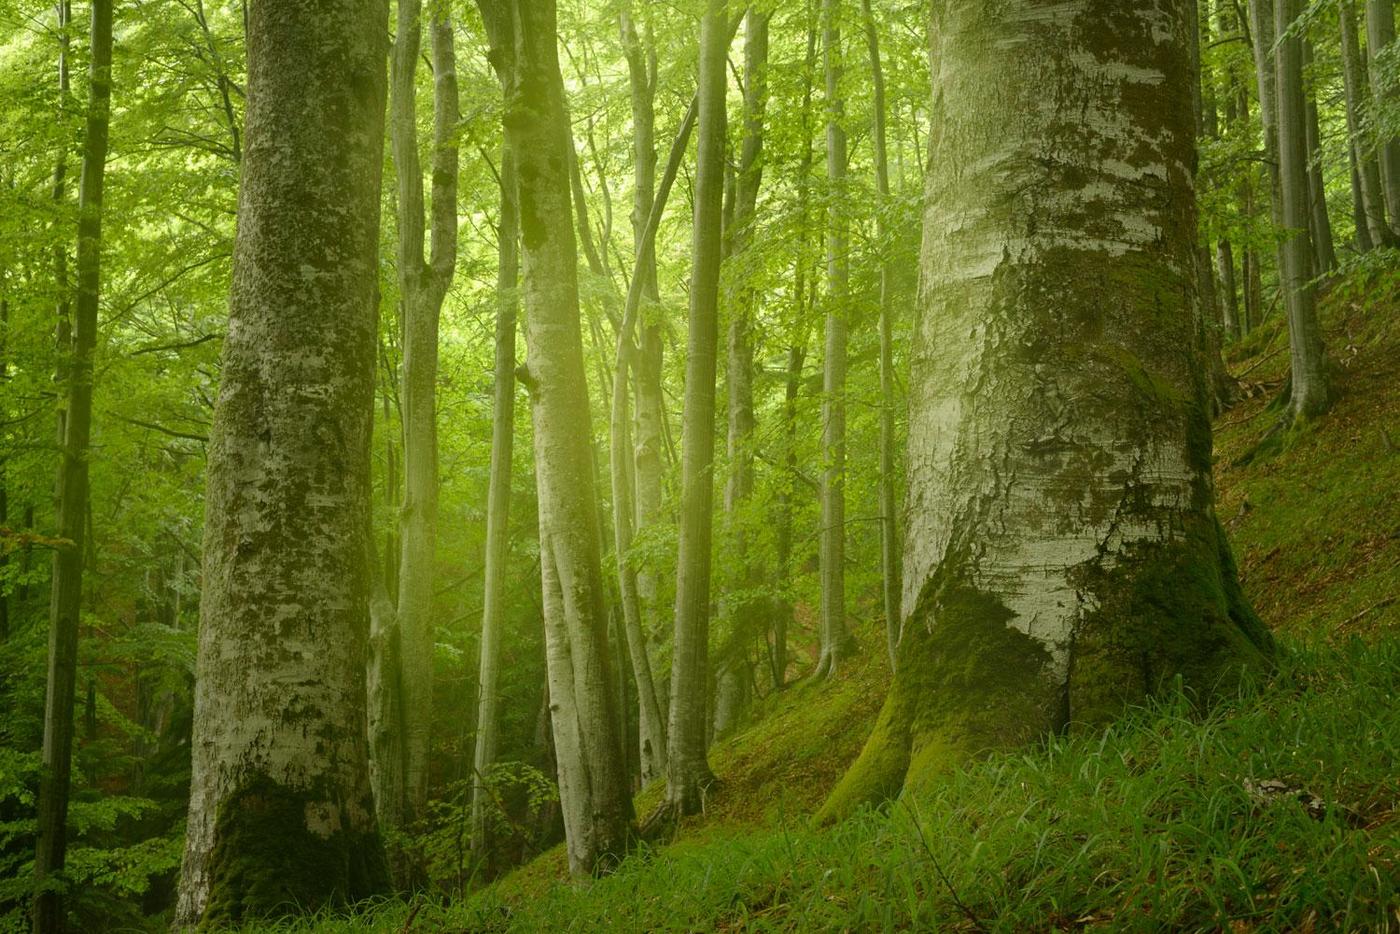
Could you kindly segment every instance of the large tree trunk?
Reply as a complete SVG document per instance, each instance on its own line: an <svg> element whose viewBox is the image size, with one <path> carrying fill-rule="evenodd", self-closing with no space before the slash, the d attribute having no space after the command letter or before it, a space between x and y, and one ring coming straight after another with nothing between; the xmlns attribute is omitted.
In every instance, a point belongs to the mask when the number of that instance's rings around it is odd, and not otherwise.
<svg viewBox="0 0 1400 934"><path fill-rule="evenodd" d="M500 178L500 217L498 229L497 312L495 343L491 455L487 506L483 604L478 683L478 707L473 763L471 810L471 846L479 860L485 856L487 845L486 821L489 771L496 759L500 641L505 614L504 598L505 572L509 556L509 515L514 433L516 344L518 305L520 220L516 155L507 139L502 144ZM509 20L492 4L483 10L494 51L509 57L515 46L509 30ZM512 66L508 57L497 60L503 89L508 85Z"/></svg>
<svg viewBox="0 0 1400 934"><path fill-rule="evenodd" d="M91 10L91 51L88 106L79 191L76 312L73 324L72 355L66 367L59 474L58 537L64 542L54 550L51 590L49 643L41 774L37 819L35 930L44 934L63 930L66 920L62 887L49 881L65 867L67 839L66 827L72 764L74 698L86 535L90 530L88 463L101 270L103 188L107 153L112 70L112 0L93 0Z"/></svg>
<svg viewBox="0 0 1400 934"><path fill-rule="evenodd" d="M820 654L814 674L817 678L834 676L852 644L845 622L845 505L846 425L845 396L847 362L849 243L845 185L847 144L844 126L844 101L840 95L841 61L840 0L823 0L823 51L825 83L828 202L827 231L827 281L823 383L820 566L821 600L821 633Z"/></svg>
<svg viewBox="0 0 1400 934"><path fill-rule="evenodd" d="M513 71L506 94L506 136L518 159L527 355L526 377L533 417L548 677L561 802L571 871L578 876L606 869L625 849L633 818L607 642L608 611L600 557L600 534L596 502L588 394L583 355L576 246L573 233L569 170L570 140L558 57L556 8L552 0L514 0L510 5L514 36Z"/></svg>
<svg viewBox="0 0 1400 934"><path fill-rule="evenodd" d="M189 819L176 925L236 925L247 919L355 901L383 890L388 881L368 773L365 666L368 622L370 473L377 323L376 290L384 119L387 6L379 0L338 0L312 8L283 0L268 0L249 7L247 115L229 321L209 452Z"/></svg>
<svg viewBox="0 0 1400 934"><path fill-rule="evenodd" d="M1395 40L1394 0L1366 0L1367 49L1372 92L1377 106L1388 106L1393 92L1391 84L1385 80L1385 71L1379 60L1379 54ZM1392 225L1400 228L1400 139L1392 137L1375 140L1386 210Z"/></svg>
<svg viewBox="0 0 1400 934"><path fill-rule="evenodd" d="M707 760L708 657L713 509L713 466L718 329L718 294L721 251L721 221L725 163L727 26L725 0L709 0L701 21L698 85L698 135L694 196L692 267L682 440L682 479L670 709L668 726L667 803L674 810L688 815L702 809L704 792L714 779Z"/></svg>
<svg viewBox="0 0 1400 934"><path fill-rule="evenodd" d="M1387 223L1384 192L1372 137L1362 117L1369 105L1370 92L1366 66L1361 51L1354 0L1339 0L1338 10L1340 25L1345 97L1345 110L1350 146L1356 166L1356 185L1360 210L1364 217L1371 242L1376 245L1394 245L1395 237Z"/></svg>
<svg viewBox="0 0 1400 934"><path fill-rule="evenodd" d="M431 242L429 259L425 260L425 213L423 177L418 149L416 77L422 28L422 0L399 0L390 91L391 148L397 177L398 250L397 261L403 352L401 401L402 405L404 498L399 518L400 542L397 605L393 621L398 631L398 723L372 723L372 732L388 737L387 751L401 760L401 769L375 769L375 777L402 774L402 788L376 781L376 801L381 822L392 828L408 827L425 815L427 798L429 741L431 728L433 647L432 602L438 505L436 391L440 310L453 277L456 255L458 149L457 145L458 97L451 21L433 14L430 25L434 99ZM396 866L401 885L414 881L415 867Z"/></svg>
<svg viewBox="0 0 1400 934"><path fill-rule="evenodd" d="M1311 237L1316 271L1319 275L1333 273L1338 267L1331 224L1327 207L1324 177L1324 154L1321 142L1319 111L1315 90L1305 83L1305 144ZM1311 72L1313 55L1310 42L1302 42L1304 72Z"/></svg>
<svg viewBox="0 0 1400 934"><path fill-rule="evenodd" d="M879 349L881 405L879 490L883 602L886 621L887 646L892 669L896 662L899 622L900 561L897 525L895 475L893 326L894 272L891 261L885 212L889 209L890 186L886 145L886 113L885 90L876 23L869 0L861 0L873 84L872 135L876 188L881 201L877 215L877 239L881 246Z"/></svg>
<svg viewBox="0 0 1400 934"><path fill-rule="evenodd" d="M1181 679L1193 691L1228 691L1239 666L1258 663L1271 647L1270 636L1245 602L1213 507L1206 365L1197 344L1191 25L1195 2L1156 0L1128 7L1113 0L1071 0L1047 17L1039 0L1007 0L992 9L974 0L935 0L933 18L934 143L924 217L921 296L911 379L909 487L899 663L890 694L865 750L822 810L825 820L931 779L971 756L1106 719Z"/></svg>
<svg viewBox="0 0 1400 934"><path fill-rule="evenodd" d="M1299 14L1298 0L1276 0L1277 62L1279 182L1281 197L1281 224L1287 236L1280 247L1280 278L1288 320L1291 356L1291 382L1290 415L1310 417L1322 413L1330 403L1326 356L1316 311L1309 226L1311 215L1307 169L1306 116L1302 71L1304 46L1300 37L1287 31Z"/></svg>

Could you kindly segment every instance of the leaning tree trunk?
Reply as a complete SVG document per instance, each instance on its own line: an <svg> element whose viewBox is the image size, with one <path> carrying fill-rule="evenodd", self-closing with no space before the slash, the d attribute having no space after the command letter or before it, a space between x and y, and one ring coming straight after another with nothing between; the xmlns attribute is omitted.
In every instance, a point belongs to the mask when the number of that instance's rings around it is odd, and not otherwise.
<svg viewBox="0 0 1400 934"><path fill-rule="evenodd" d="M1311 216L1307 170L1306 113L1302 73L1303 40L1288 30L1300 14L1299 0L1276 0L1277 63L1279 182L1281 197L1281 224L1287 237L1280 246L1280 279L1288 321L1291 357L1289 417L1320 415L1330 403L1325 350L1316 310L1309 225Z"/></svg>
<svg viewBox="0 0 1400 934"><path fill-rule="evenodd" d="M823 0L823 51L825 82L828 199L827 238L827 276L822 421L822 458L820 555L821 617L820 655L813 675L819 678L835 676L842 658L851 650L845 619L845 512L846 420L845 397L847 359L849 249L845 191L847 140L843 125L844 105L840 89L842 62L840 23L840 0Z"/></svg>
<svg viewBox="0 0 1400 934"><path fill-rule="evenodd" d="M887 648L892 668L896 664L899 627L899 544L897 538L895 475L893 325L894 272L890 256L889 233L885 217L889 207L890 192L886 137L885 87L879 49L877 28L870 0L861 1L873 86L872 117L872 141L877 193L881 201L877 211L877 237L881 251L880 279L879 370L881 401L879 491L883 603L886 620Z"/></svg>
<svg viewBox="0 0 1400 934"><path fill-rule="evenodd" d="M66 920L62 886L49 880L65 868L67 840L67 821L72 761L74 699L84 558L89 514L89 480L88 463L101 272L102 203L108 140L112 67L112 0L93 0L91 11L91 52L88 106L80 181L77 262L78 294L73 324L72 355L67 367L59 481L58 536L63 542L54 551L51 590L50 625L41 772L37 819L38 839L35 862L36 897L33 924L40 934L62 931Z"/></svg>
<svg viewBox="0 0 1400 934"><path fill-rule="evenodd" d="M385 723L372 706L372 732L378 739L371 749L398 758L397 768L376 768L376 776L402 775L402 788L375 782L380 821L390 828L407 828L426 815L429 738L432 712L433 646L432 603L438 503L436 400L439 314L454 273L456 253L458 149L457 145L458 99L452 25L445 15L433 14L430 25L434 102L431 241L429 258L425 261L425 213L423 177L418 150L416 77L422 28L422 0L399 0L390 91L391 148L397 179L398 246L397 265L403 342L402 393L404 499L399 517L400 545L397 606L392 625L398 630L398 672L379 676L379 682L398 685L398 722ZM401 884L413 882L419 868L401 864L395 868ZM384 663L376 651L375 663Z"/></svg>
<svg viewBox="0 0 1400 934"><path fill-rule="evenodd" d="M246 135L228 328L209 450L190 809L176 925L237 925L248 919L355 901L384 890L388 881L368 773L365 670L368 627L372 433L377 325L377 265L384 119L387 5L379 0L333 0L314 8L284 0L267 0L249 7Z"/></svg>
<svg viewBox="0 0 1400 934"><path fill-rule="evenodd" d="M927 185L919 305L910 389L910 443L902 634L894 683L866 748L822 810L824 820L930 780L970 756L1105 719L1182 679L1192 691L1228 691L1239 666L1259 663L1271 648L1270 636L1245 602L1213 503L1206 366L1197 345L1191 23L1194 0L1152 0L1129 8L1115 0L1070 0L1043 17L1041 0L1006 0L992 8L972 0L935 0L932 36L935 140Z"/></svg>
<svg viewBox="0 0 1400 934"><path fill-rule="evenodd" d="M708 646L713 518L713 466L718 329L718 294L721 251L721 221L725 163L726 103L726 59L729 42L725 0L709 0L701 21L698 85L698 137L695 181L689 322L682 435L682 472L670 710L668 726L667 805L683 815L701 810L704 792L714 779L707 760L708 717Z"/></svg>
<svg viewBox="0 0 1400 934"><path fill-rule="evenodd" d="M1384 192L1372 136L1363 119L1370 97L1369 83L1359 41L1355 0L1339 0L1339 15L1345 98L1345 113L1351 150L1356 163L1356 185L1359 195L1358 201L1372 243L1376 245L1394 245L1395 238L1387 223Z"/></svg>
<svg viewBox="0 0 1400 934"><path fill-rule="evenodd" d="M1376 109L1392 106L1394 95L1393 83L1386 80L1386 71L1379 59L1380 53L1395 41L1394 0L1366 0L1367 45L1372 93ZM1382 137L1375 141L1387 214L1393 226L1400 228L1400 139L1393 137Z"/></svg>
<svg viewBox="0 0 1400 934"><path fill-rule="evenodd" d="M607 640L608 618L595 491L588 394L583 355L576 246L573 233L569 170L570 138L558 57L556 8L552 0L506 0L514 26L512 68L506 92L505 133L518 161L527 357L524 380L530 392L533 419L548 680L561 803L571 872L581 876L608 868L625 850L633 819Z"/></svg>

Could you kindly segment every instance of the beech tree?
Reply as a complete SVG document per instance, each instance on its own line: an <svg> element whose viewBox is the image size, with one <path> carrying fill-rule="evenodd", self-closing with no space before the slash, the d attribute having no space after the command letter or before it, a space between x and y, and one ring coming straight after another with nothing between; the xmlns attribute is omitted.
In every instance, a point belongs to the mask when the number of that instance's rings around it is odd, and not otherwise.
<svg viewBox="0 0 1400 934"><path fill-rule="evenodd" d="M228 329L209 452L190 808L176 924L213 926L362 899L385 889L388 879L368 773L365 668L367 659L370 456L377 323L376 286L386 85L387 6L377 0L338 0L314 9L284 0L267 0L249 8L247 113Z"/></svg>
<svg viewBox="0 0 1400 934"><path fill-rule="evenodd" d="M910 404L908 520L898 669L867 747L822 809L825 819L928 781L967 757L1068 727L1095 724L1180 677L1202 691L1218 690L1238 668L1265 662L1271 639L1241 594L1228 545L1213 508L1206 372L1192 332L1200 312L1196 295L1191 23L1195 2L1161 0L1129 8L1102 0L1080 0L1045 18L1032 0L997 5L941 0L934 4L931 36L936 136L930 163ZM1055 159L1041 158L1053 139Z"/></svg>

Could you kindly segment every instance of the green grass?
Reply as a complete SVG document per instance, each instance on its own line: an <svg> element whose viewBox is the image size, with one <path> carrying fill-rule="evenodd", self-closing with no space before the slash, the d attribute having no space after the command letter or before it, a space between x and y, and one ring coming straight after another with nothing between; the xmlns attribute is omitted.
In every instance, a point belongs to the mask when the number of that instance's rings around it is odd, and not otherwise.
<svg viewBox="0 0 1400 934"><path fill-rule="evenodd" d="M349 914L324 914L289 923L287 931L631 931L976 930L1400 931L1400 473L1400 282L1393 259L1332 291L1322 307L1340 395L1328 416L1289 432L1277 452L1240 464L1274 425L1269 407L1287 374L1287 337L1278 314L1228 352L1247 396L1216 424L1219 510L1240 561L1245 591L1286 647L1278 672L1203 716L1179 695L1127 716L1110 730L985 759L882 812L867 811L833 829L813 829L809 817L858 751L879 707L887 677L877 631L864 631L866 650L833 684L802 683L760 701L741 730L717 743L710 759L722 782L703 818L688 821L672 844L641 850L606 879L570 884L560 852L548 853L462 903L390 901ZM637 800L643 815L658 799L655 788Z"/></svg>

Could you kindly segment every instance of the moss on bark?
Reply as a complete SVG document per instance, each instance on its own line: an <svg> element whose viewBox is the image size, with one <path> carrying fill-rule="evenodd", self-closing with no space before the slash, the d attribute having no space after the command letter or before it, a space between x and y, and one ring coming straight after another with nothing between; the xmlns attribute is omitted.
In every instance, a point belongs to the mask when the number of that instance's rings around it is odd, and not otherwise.
<svg viewBox="0 0 1400 934"><path fill-rule="evenodd" d="M248 920L273 918L314 911L323 907L352 903L389 889L388 867L379 834L349 829L345 806L329 802L312 790L294 789L258 772L224 801L217 815L210 865L209 901L199 927L209 929L240 925ZM356 804L365 815L373 813L369 801Z"/></svg>

